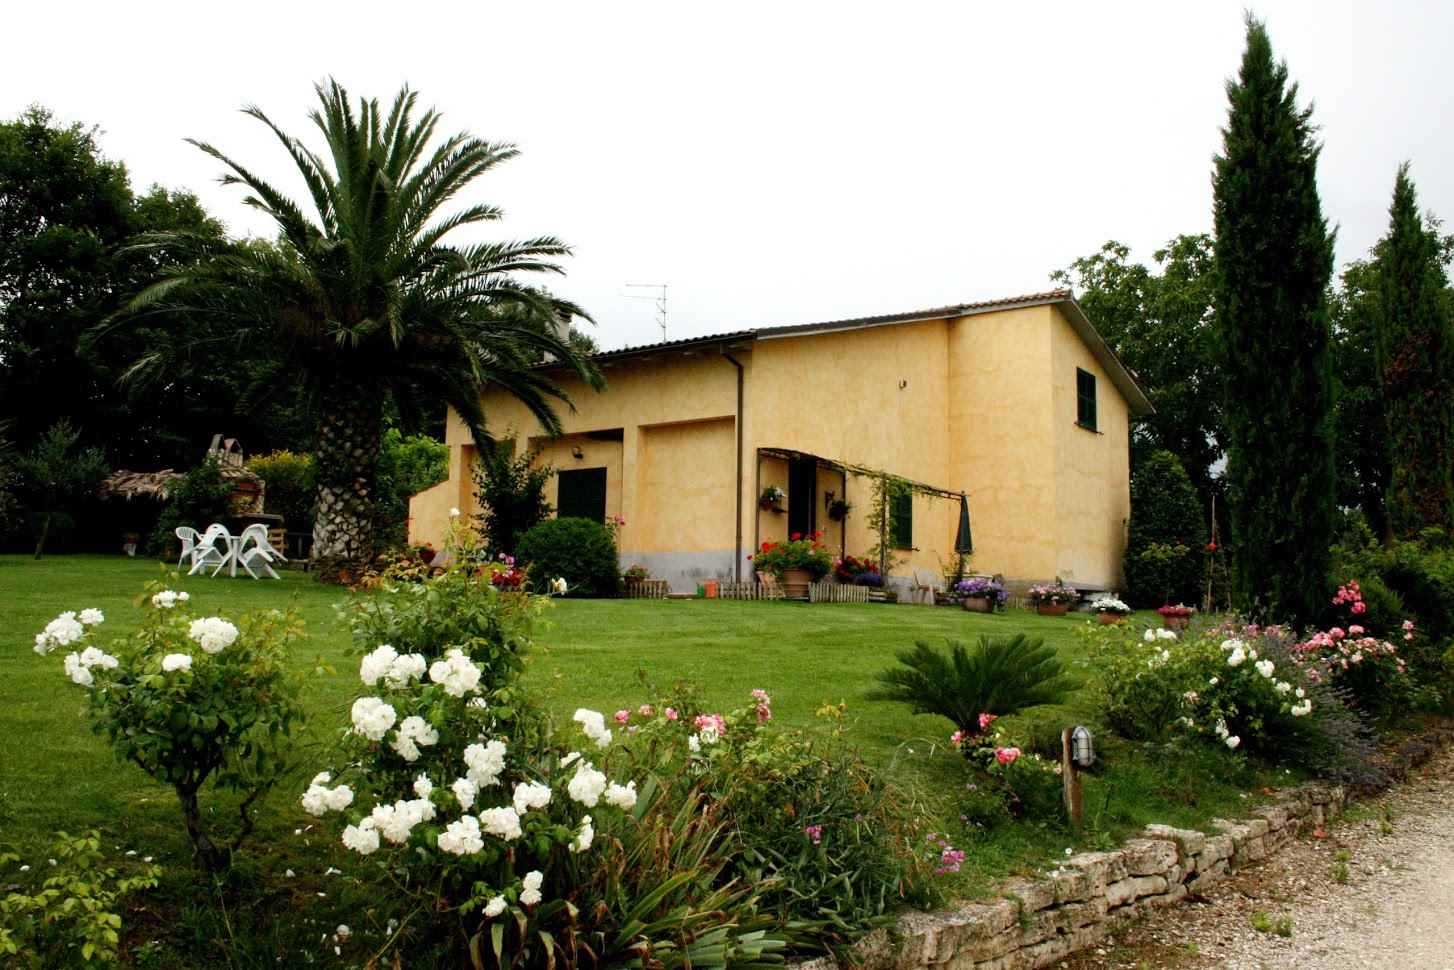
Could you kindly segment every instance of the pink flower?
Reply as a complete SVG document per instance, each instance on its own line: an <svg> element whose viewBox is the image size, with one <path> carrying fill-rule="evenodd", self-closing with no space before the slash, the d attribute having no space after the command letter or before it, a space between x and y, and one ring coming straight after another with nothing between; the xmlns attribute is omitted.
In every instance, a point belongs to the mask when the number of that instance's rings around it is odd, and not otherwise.
<svg viewBox="0 0 1454 970"><path fill-rule="evenodd" d="M642 704L638 710L638 714L643 717L651 717L654 712L652 705L648 704Z"/></svg>
<svg viewBox="0 0 1454 970"><path fill-rule="evenodd" d="M1350 626L1348 631L1350 635L1357 637L1363 635L1365 631L1363 627L1355 624Z"/></svg>
<svg viewBox="0 0 1454 970"><path fill-rule="evenodd" d="M983 731L999 717L988 713L981 713L978 718L979 729Z"/></svg>
<svg viewBox="0 0 1454 970"><path fill-rule="evenodd" d="M674 721L678 720L679 716L678 712L673 708L667 706L664 710L665 717L670 721Z"/></svg>
<svg viewBox="0 0 1454 970"><path fill-rule="evenodd" d="M803 831L806 837L815 845L820 844L823 830L821 825L806 825Z"/></svg>
<svg viewBox="0 0 1454 970"><path fill-rule="evenodd" d="M1328 631L1330 636L1335 640L1343 639L1346 635L1345 631L1339 627L1335 627Z"/></svg>
<svg viewBox="0 0 1454 970"><path fill-rule="evenodd" d="M956 730L950 737L950 744L957 748L961 746L965 739L965 733L961 730Z"/></svg>
<svg viewBox="0 0 1454 970"><path fill-rule="evenodd" d="M1355 614L1363 614L1366 610L1366 605L1363 601L1359 600L1350 607L1351 612Z"/></svg>
<svg viewBox="0 0 1454 970"><path fill-rule="evenodd" d="M694 726L700 731L706 729L714 730L718 737L726 733L725 719L719 714L705 714L695 717Z"/></svg>
<svg viewBox="0 0 1454 970"><path fill-rule="evenodd" d="M959 871L966 857L965 851L956 849L951 846L945 846L941 851L939 866L936 870L936 874L945 874Z"/></svg>
<svg viewBox="0 0 1454 970"><path fill-rule="evenodd" d="M771 703L771 698L764 689L753 689L749 695L760 703L765 705Z"/></svg>
<svg viewBox="0 0 1454 970"><path fill-rule="evenodd" d="M1402 629L1407 632L1415 630L1415 625L1413 621L1409 619L1405 619L1402 624Z"/></svg>
<svg viewBox="0 0 1454 970"><path fill-rule="evenodd" d="M996 748L995 755L996 759L1000 765L1007 766L1013 763L1020 757L1021 753L1020 749L1016 747Z"/></svg>
<svg viewBox="0 0 1454 970"><path fill-rule="evenodd" d="M620 724L625 724L629 721L631 714L630 710L622 709L614 713L614 720Z"/></svg>

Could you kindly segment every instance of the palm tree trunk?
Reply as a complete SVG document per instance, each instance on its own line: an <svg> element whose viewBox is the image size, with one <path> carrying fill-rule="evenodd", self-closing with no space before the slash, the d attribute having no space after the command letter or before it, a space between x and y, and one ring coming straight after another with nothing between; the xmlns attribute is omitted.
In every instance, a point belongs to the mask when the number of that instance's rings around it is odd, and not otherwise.
<svg viewBox="0 0 1454 970"><path fill-rule="evenodd" d="M311 558L315 575L321 582L347 582L357 578L373 557L373 522L375 476L382 435L382 401L376 390L340 374L330 376L322 392L316 451L316 511Z"/></svg>

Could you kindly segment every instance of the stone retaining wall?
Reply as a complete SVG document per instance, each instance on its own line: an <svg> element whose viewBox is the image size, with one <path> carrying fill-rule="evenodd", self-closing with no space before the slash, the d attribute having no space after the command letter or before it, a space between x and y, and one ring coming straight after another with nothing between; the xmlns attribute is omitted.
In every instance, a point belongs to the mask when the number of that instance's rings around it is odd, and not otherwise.
<svg viewBox="0 0 1454 970"><path fill-rule="evenodd" d="M1042 878L1019 880L1001 887L1001 898L993 902L968 904L949 910L904 915L893 930L874 932L854 947L851 966L874 970L1025 970L1048 966L1120 929L1151 908L1175 904L1245 866L1264 859L1291 840L1306 826L1321 825L1344 807L1346 792L1341 786L1306 785L1283 792L1275 803L1250 811L1251 818L1236 821L1212 820L1213 834L1153 824L1115 851L1075 854ZM829 957L801 963L798 970L837 970L849 966Z"/></svg>

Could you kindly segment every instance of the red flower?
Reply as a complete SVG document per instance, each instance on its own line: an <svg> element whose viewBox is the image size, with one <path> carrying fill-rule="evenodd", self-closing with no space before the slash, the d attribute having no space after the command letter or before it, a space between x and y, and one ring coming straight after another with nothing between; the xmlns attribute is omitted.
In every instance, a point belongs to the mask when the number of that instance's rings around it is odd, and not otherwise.
<svg viewBox="0 0 1454 970"><path fill-rule="evenodd" d="M1215 552L1218 548L1216 542L1209 542L1206 547L1208 552Z"/></svg>
<svg viewBox="0 0 1454 970"><path fill-rule="evenodd" d="M791 534L790 541L798 541L802 538L802 534L796 532Z"/></svg>
<svg viewBox="0 0 1454 970"><path fill-rule="evenodd" d="M765 552L770 550L771 546L771 541L764 541L761 546L761 550Z"/></svg>

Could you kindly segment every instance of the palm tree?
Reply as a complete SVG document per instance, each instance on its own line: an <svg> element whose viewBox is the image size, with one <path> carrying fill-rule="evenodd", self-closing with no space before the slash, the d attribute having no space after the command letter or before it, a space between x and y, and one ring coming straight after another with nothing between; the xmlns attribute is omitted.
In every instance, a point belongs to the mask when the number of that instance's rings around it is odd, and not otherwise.
<svg viewBox="0 0 1454 970"><path fill-rule="evenodd" d="M571 251L555 237L451 246L444 237L463 227L499 220L501 209L478 202L444 215L442 209L479 176L517 155L516 147L457 134L431 145L440 116L431 109L415 120L416 93L402 88L385 118L376 100L359 99L356 110L339 83L316 88L320 105L308 115L324 136L327 151L321 156L285 132L255 106L243 110L275 133L307 186L312 209L309 213L256 173L205 142L188 140L227 167L222 183L247 188L246 202L271 216L280 232L277 245L221 243L166 233L138 239L137 248L193 246L192 258L170 270L130 301L127 316L207 314L211 322L228 321L239 342L269 341L283 363L282 373L304 382L315 402L317 487L313 561L321 578L332 579L371 558L374 476L387 400L407 425L445 402L454 408L479 442L488 441L480 393L489 384L505 389L527 406L551 434L561 429L553 404L571 402L549 370L533 365L546 355L597 389L600 375L567 341L569 320L587 315L577 307L517 278L519 274L562 272L555 260ZM130 378L157 376L177 355L175 348L155 348L132 367Z"/></svg>

